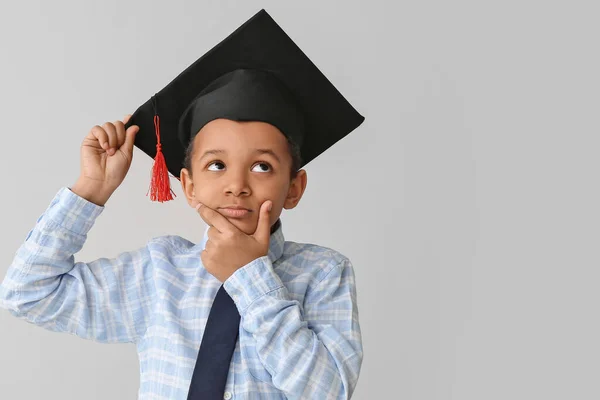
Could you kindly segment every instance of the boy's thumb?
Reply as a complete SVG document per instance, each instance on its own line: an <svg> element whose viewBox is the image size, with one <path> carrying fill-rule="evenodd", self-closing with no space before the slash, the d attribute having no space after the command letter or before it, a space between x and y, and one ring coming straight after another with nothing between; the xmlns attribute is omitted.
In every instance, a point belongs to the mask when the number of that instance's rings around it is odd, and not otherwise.
<svg viewBox="0 0 600 400"><path fill-rule="evenodd" d="M136 136L139 131L139 127L137 125L133 125L126 130L126 134L125 141L123 145L122 150L126 152L126 154L131 155L132 156L135 139Z"/></svg>
<svg viewBox="0 0 600 400"><path fill-rule="evenodd" d="M273 203L269 200L264 202L261 206L256 230L253 236L258 240L262 242L268 243L270 239L270 212Z"/></svg>

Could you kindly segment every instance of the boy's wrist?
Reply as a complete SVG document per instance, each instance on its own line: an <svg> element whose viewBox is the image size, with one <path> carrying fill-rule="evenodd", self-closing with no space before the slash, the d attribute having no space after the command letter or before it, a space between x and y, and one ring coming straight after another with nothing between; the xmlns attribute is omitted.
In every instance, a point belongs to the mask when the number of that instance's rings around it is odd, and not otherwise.
<svg viewBox="0 0 600 400"><path fill-rule="evenodd" d="M79 178L74 185L69 188L72 192L82 198L99 206L104 206L112 194L112 191L108 191L100 187L97 183L93 182L80 178Z"/></svg>

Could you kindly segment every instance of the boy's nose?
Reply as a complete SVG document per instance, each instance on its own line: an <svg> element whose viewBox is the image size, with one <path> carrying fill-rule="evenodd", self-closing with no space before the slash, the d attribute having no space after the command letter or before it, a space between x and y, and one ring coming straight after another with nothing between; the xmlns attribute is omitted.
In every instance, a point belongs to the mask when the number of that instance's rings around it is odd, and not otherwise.
<svg viewBox="0 0 600 400"><path fill-rule="evenodd" d="M245 194L247 195L251 193L251 192L246 175L242 173L230 173L226 185L226 194L232 194L238 196Z"/></svg>

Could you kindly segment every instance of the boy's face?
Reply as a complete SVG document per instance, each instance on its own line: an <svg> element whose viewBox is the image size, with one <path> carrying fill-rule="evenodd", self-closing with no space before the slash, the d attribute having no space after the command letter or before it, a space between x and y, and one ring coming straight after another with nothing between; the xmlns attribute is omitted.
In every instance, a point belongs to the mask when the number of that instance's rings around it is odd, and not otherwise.
<svg viewBox="0 0 600 400"><path fill-rule="evenodd" d="M290 181L292 159L288 149L287 138L275 127L267 123L257 121L239 122L226 119L217 119L206 124L195 137L191 164L191 172L183 168L180 175L182 187L190 206L195 207L199 202L215 210L226 217L234 225L246 234L252 234L256 230L260 208L264 201L271 200L273 205L270 215L270 227L277 221L283 208L292 209L298 204L306 186L306 172L301 169L295 179ZM225 208L233 206L244 207L250 211L241 216L231 216Z"/></svg>

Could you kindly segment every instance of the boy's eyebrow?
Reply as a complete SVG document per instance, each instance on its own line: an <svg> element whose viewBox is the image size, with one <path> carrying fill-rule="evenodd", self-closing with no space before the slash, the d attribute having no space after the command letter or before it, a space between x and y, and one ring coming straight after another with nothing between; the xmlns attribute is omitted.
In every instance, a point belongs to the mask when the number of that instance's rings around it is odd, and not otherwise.
<svg viewBox="0 0 600 400"><path fill-rule="evenodd" d="M270 155L277 160L277 162L281 164L281 160L280 159L274 151L270 149L253 149L254 153L263 154L268 154ZM205 151L201 157L198 159L201 160L205 157L210 154L218 155L219 154L226 154L227 152L226 150L220 149L212 149Z"/></svg>
<svg viewBox="0 0 600 400"><path fill-rule="evenodd" d="M277 160L277 162L281 164L281 160L280 159L274 151L270 149L254 149L254 153L264 154L268 154L270 155Z"/></svg>
<svg viewBox="0 0 600 400"><path fill-rule="evenodd" d="M198 159L199 161L206 157L207 155L212 154L216 154L214 155L226 153L226 151L221 149L212 149L204 152L200 158Z"/></svg>

